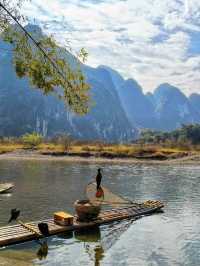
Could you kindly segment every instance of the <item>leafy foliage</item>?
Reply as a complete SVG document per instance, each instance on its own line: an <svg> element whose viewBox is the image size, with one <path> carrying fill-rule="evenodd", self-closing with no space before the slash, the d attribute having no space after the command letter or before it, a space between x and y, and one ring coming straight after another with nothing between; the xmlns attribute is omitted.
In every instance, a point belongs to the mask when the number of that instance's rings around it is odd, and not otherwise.
<svg viewBox="0 0 200 266"><path fill-rule="evenodd" d="M158 131L146 130L141 133L140 138L138 141L142 143L152 143L156 144L161 143L159 144L166 143L164 144L171 143L175 143L185 145L186 143L189 144L195 145L200 144L200 125L198 124L192 124L188 125L182 125L182 127L171 132L164 132Z"/></svg>
<svg viewBox="0 0 200 266"><path fill-rule="evenodd" d="M22 4L26 1L30 1L28 0L14 0L16 1L10 0L1 0L0 3L8 9L18 21L22 21L26 19L25 18L21 13L20 11ZM5 30L8 26L9 25L13 23L12 19L5 11L1 6L0 9L0 33Z"/></svg>
<svg viewBox="0 0 200 266"><path fill-rule="evenodd" d="M22 136L22 140L23 142L27 147L28 148L34 148L38 146L40 143L41 145L41 143L43 139L43 137L37 133L33 132L34 133L28 133Z"/></svg>
<svg viewBox="0 0 200 266"><path fill-rule="evenodd" d="M89 108L89 87L81 70L81 60L85 63L88 53L83 49L81 49L78 58L73 58L75 64L71 64L64 54L63 49L58 46L52 36L45 36L41 34L31 34L36 43L16 25L12 25L9 19L7 19L7 15L0 17L0 30L3 29L2 34L3 40L11 44L13 48L13 63L17 74L19 78L28 77L31 85L34 87L42 90L44 94L54 93L56 95L66 103L71 109L73 111L79 114L84 114L88 112ZM21 19L19 8L13 9L12 8L8 11L14 12ZM10 6L8 1L4 0L4 4L8 9ZM17 8L23 2L18 0ZM69 57L74 57L70 54L69 52Z"/></svg>

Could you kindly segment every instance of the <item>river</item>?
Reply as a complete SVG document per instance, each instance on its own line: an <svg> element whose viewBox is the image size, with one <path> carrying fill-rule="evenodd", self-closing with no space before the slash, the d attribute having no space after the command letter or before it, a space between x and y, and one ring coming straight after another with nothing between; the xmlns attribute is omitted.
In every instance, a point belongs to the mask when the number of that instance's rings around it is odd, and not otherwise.
<svg viewBox="0 0 200 266"><path fill-rule="evenodd" d="M79 234L55 236L48 239L49 250L46 259L40 260L37 256L38 244L31 242L0 250L0 265L5 266L9 265L26 266L30 265L67 266L111 266L150 266L185 265L200 266L200 166L152 165L116 163L90 163L39 161L29 161L12 160L8 161L0 161L0 175L1 181L15 182L15 187L12 193L0 196L0 226L6 225L12 208L19 208L21 212L21 220L28 221L51 217L54 211L63 210L73 213L73 203L76 199L84 198L84 189L86 185L95 176L97 167L103 168L103 184L116 193L137 201L143 201L149 199L161 200L165 203L164 213L143 217L135 221L126 221L102 226L93 231Z"/></svg>

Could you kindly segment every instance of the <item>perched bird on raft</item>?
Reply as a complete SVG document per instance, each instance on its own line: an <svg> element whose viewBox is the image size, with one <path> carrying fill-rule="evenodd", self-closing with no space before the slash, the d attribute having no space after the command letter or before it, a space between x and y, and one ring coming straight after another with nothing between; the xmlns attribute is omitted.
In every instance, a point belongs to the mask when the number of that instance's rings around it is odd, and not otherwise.
<svg viewBox="0 0 200 266"><path fill-rule="evenodd" d="M102 168L99 168L97 174L96 178L97 190L100 188L102 178L101 169Z"/></svg>
<svg viewBox="0 0 200 266"><path fill-rule="evenodd" d="M97 188L96 197L99 198L104 196L104 193L102 188L101 187L102 174L101 173L101 168L99 168L97 174L96 179L96 183L97 187L95 188Z"/></svg>
<svg viewBox="0 0 200 266"><path fill-rule="evenodd" d="M38 228L40 232L44 237L48 237L50 235L49 232L48 224L43 222L42 222L38 224Z"/></svg>
<svg viewBox="0 0 200 266"><path fill-rule="evenodd" d="M28 225L24 223L23 222L18 220L20 214L20 210L17 210L16 208L11 210L11 216L8 222L9 223L11 223L13 221L17 221L20 225L34 233L39 236L38 232L33 229ZM43 237L48 237L50 235L49 230L48 224L43 222L39 223L38 224L38 228L40 232Z"/></svg>
<svg viewBox="0 0 200 266"><path fill-rule="evenodd" d="M11 212L11 216L8 222L9 223L13 222L11 221L16 221L20 214L20 210L18 210L15 208L16 209L12 209Z"/></svg>

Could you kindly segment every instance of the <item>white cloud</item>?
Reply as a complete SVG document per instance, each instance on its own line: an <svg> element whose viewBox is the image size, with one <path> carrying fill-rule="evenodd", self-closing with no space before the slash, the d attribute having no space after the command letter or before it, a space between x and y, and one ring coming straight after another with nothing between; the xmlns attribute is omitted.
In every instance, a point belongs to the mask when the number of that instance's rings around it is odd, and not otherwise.
<svg viewBox="0 0 200 266"><path fill-rule="evenodd" d="M85 1L81 0L68 0L70 1L56 0L52 1L48 0L33 0L24 6L25 13L31 18L35 17L48 33L53 33L61 44L66 38L71 41L72 47L77 50L84 46L89 51L89 57L88 64L95 66L102 64L110 66L117 70L126 77L135 78L144 87L145 91L153 90L158 85L163 82L167 82L181 87L185 93L198 92L200 87L199 83L200 69L200 54L192 51L188 53L193 41L192 36L193 32L200 34L200 0L129 0L125 1L115 0L106 0L102 1L90 0Z"/></svg>

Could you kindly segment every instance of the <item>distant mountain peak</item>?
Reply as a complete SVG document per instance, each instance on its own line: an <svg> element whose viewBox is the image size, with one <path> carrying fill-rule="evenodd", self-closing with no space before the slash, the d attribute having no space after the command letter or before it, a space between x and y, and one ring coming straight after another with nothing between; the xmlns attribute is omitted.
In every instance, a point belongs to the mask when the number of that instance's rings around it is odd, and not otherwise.
<svg viewBox="0 0 200 266"><path fill-rule="evenodd" d="M145 94L143 94L143 90L142 88L136 80L132 79L127 79L126 81L125 79L124 88L134 91L133 92L134 94L143 95Z"/></svg>
<svg viewBox="0 0 200 266"><path fill-rule="evenodd" d="M168 83L164 83L160 85L155 89L155 90L153 94L156 100L157 99L162 98L179 97L186 99L186 96L182 93L180 89Z"/></svg>
<svg viewBox="0 0 200 266"><path fill-rule="evenodd" d="M173 90L171 91L176 90L180 90L178 88L168 83L163 83L159 85L156 89L157 90Z"/></svg>

